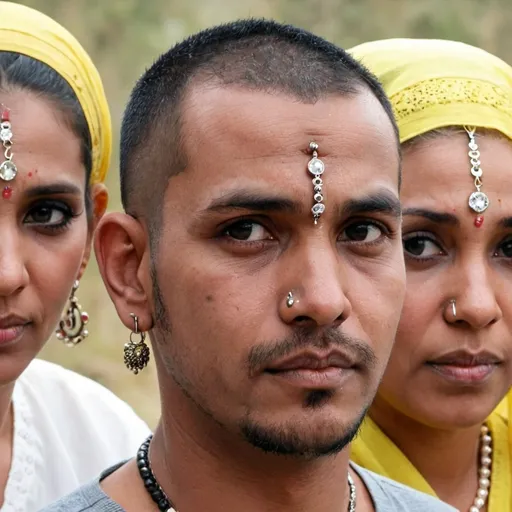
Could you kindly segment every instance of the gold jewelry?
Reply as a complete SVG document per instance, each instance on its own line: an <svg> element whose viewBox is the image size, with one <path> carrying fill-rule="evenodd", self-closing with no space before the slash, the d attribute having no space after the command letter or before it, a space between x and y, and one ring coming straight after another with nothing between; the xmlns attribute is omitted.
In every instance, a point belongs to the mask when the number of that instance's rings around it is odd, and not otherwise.
<svg viewBox="0 0 512 512"><path fill-rule="evenodd" d="M89 320L89 314L82 310L82 309L75 294L79 286L79 281L77 280L74 284L69 299L69 306L66 312L63 316L56 331L57 338L63 342L67 346L73 347L85 339L89 333L85 327Z"/></svg>
<svg viewBox="0 0 512 512"><path fill-rule="evenodd" d="M146 367L150 359L150 350L145 341L146 335L144 332L140 332L138 326L138 317L134 314L130 312L130 316L134 319L134 329L130 334L129 342L124 345L124 362L127 368L135 374L137 374ZM140 336L139 341L135 342L132 338L134 334Z"/></svg>

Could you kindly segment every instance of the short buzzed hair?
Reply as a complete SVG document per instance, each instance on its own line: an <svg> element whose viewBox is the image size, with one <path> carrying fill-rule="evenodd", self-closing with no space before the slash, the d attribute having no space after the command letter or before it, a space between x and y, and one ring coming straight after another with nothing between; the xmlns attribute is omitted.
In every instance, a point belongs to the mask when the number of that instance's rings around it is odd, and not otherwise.
<svg viewBox="0 0 512 512"><path fill-rule="evenodd" d="M205 30L189 37L159 57L138 81L132 93L123 118L121 134L120 167L121 194L123 206L126 212L136 217L145 217L152 228L159 226L163 199L169 178L185 169L188 162L183 150L181 127L181 105L188 89L192 86L208 82L272 93L282 93L300 101L311 104L329 95L354 95L368 88L378 100L390 119L398 141L398 133L391 106L380 83L367 69L339 47L302 29L272 21L253 19L233 22Z"/></svg>

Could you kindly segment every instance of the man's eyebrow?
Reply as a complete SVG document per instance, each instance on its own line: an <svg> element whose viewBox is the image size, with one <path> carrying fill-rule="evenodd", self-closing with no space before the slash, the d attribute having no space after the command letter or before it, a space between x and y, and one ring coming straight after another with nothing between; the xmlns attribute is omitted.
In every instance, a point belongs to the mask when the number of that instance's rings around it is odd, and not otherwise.
<svg viewBox="0 0 512 512"><path fill-rule="evenodd" d="M304 205L299 201L295 201L289 198L273 194L268 194L246 190L238 190L214 199L200 214L209 212L228 213L239 210L268 213L272 212L279 213L300 214L304 213ZM387 190L381 190L363 197L350 199L340 206L340 212L342 216L347 216L365 213L386 213L395 217L401 217L401 209L400 202L397 196Z"/></svg>
<svg viewBox="0 0 512 512"><path fill-rule="evenodd" d="M364 196L360 198L351 199L341 206L340 210L343 217L364 213L385 213L398 218L401 216L401 207L400 202L397 196L386 190Z"/></svg>
<svg viewBox="0 0 512 512"><path fill-rule="evenodd" d="M258 212L269 212L290 213L297 214L303 211L301 203L281 196L270 194L266 194L245 190L238 190L213 200L207 208L202 212L212 212L227 213L236 210L248 210Z"/></svg>

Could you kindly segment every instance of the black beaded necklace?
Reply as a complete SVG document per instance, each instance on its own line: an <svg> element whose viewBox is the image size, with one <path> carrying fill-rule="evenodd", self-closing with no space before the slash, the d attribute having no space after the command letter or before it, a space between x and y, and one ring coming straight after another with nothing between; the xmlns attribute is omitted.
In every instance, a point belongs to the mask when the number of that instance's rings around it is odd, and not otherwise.
<svg viewBox="0 0 512 512"><path fill-rule="evenodd" d="M153 435L150 435L141 446L137 454L137 464L140 475L146 489L158 507L160 512L176 512L168 497L158 483L151 469L149 458L149 448Z"/></svg>
<svg viewBox="0 0 512 512"><path fill-rule="evenodd" d="M149 457L149 448L153 435L150 435L141 446L137 454L137 466L145 487L148 492L158 507L160 512L177 512L172 503L158 483L151 469ZM350 491L349 496L348 512L355 512L356 502L356 489L352 477L348 473L348 482Z"/></svg>

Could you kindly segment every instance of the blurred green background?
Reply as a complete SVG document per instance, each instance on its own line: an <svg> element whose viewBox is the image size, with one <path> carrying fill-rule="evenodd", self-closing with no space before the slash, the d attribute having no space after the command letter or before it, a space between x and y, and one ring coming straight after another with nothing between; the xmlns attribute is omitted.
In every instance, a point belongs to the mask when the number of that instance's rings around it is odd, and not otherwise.
<svg viewBox="0 0 512 512"><path fill-rule="evenodd" d="M242 17L267 17L304 27L346 48L365 41L393 37L418 37L456 39L479 46L512 63L512 0L506 0L33 0L18 2L39 9L64 25L79 39L91 55L103 77L113 116L116 146L119 123L128 94L135 81L158 54L189 34L212 25ZM159 407L154 367L150 364L148 369L136 376L124 369L122 348L129 334L119 321L102 284L96 265L92 262L79 291L81 303L91 316L89 338L79 347L68 349L55 340L49 341L42 356L67 366L104 384L128 402L154 427L158 417ZM120 208L117 171L117 155L115 151L108 182L111 193L110 209Z"/></svg>

